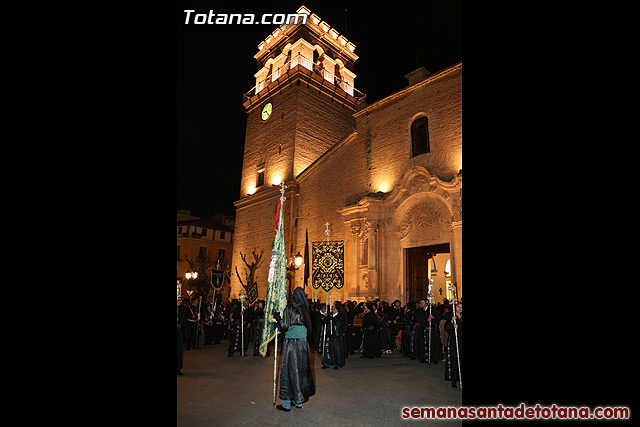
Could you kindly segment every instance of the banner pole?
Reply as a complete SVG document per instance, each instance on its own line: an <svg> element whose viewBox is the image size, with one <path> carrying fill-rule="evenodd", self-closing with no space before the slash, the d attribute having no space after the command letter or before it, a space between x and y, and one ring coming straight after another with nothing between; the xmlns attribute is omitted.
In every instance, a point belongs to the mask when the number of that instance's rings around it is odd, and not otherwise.
<svg viewBox="0 0 640 427"><path fill-rule="evenodd" d="M274 360L273 385L273 406L275 406L276 398L276 381L277 365L278 343L278 328L276 324L275 331L275 339Z"/></svg>

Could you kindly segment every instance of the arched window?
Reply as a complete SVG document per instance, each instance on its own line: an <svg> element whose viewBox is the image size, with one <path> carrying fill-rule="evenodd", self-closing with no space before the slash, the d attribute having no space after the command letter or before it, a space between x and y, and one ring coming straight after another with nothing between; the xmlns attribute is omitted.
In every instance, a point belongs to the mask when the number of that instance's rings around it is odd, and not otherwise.
<svg viewBox="0 0 640 427"><path fill-rule="evenodd" d="M411 127L412 149L412 157L430 152L430 148L428 126L428 119L426 116L422 116L413 121Z"/></svg>

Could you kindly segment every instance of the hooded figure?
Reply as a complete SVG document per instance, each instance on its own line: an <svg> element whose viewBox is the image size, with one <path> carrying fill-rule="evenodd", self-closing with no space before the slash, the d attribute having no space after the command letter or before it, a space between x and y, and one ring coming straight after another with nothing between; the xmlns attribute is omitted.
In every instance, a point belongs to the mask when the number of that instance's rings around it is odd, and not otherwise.
<svg viewBox="0 0 640 427"><path fill-rule="evenodd" d="M456 324L457 328L455 328L452 319L453 315L448 317L445 324L445 329L448 334L447 345L445 357L445 381L451 381L451 385L455 388L457 387L456 383L460 381L459 375L460 376L464 366L463 353L463 347L464 343L463 336L462 304L460 302L457 306ZM454 329L457 329L457 335ZM458 362L460 363L458 368Z"/></svg>
<svg viewBox="0 0 640 427"><path fill-rule="evenodd" d="M411 301L408 301L405 307L405 311L398 321L402 329L401 346L401 351L404 357L415 358L415 350L414 341L415 335L413 327L413 314L415 310L415 303Z"/></svg>
<svg viewBox="0 0 640 427"><path fill-rule="evenodd" d="M279 396L282 401L282 405L277 405L277 409L289 412L292 404L299 408L316 392L310 362L310 354L307 333L311 327L309 308L306 294L302 287L297 287L292 294L291 303L286 306L281 317L278 312L274 313L279 331L286 333L283 342L280 379Z"/></svg>
<svg viewBox="0 0 640 427"><path fill-rule="evenodd" d="M380 335L378 329L380 326L379 318L373 310L374 306L373 303L366 303L366 313L363 319L362 329L364 334L363 339L362 354L361 358L368 358L381 357L381 350Z"/></svg>
<svg viewBox="0 0 640 427"><path fill-rule="evenodd" d="M323 320L323 334L321 339L324 338L322 357L322 369L326 369L333 365L335 370L345 365L346 351L346 334L348 323L348 319L346 311L340 301L334 303L335 310L327 314Z"/></svg>

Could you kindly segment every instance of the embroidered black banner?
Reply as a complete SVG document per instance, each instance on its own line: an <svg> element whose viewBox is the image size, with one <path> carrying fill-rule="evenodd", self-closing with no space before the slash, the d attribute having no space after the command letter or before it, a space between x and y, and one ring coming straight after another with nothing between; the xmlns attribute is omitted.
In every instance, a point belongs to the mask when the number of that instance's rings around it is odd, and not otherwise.
<svg viewBox="0 0 640 427"><path fill-rule="evenodd" d="M335 242L320 242L312 244L312 288L317 289L321 288L326 292L330 292L333 288L340 289L344 286L344 241L339 241Z"/></svg>
<svg viewBox="0 0 640 427"><path fill-rule="evenodd" d="M219 290L222 288L223 282L223 271L212 270L211 273L210 280L211 284L214 289Z"/></svg>
<svg viewBox="0 0 640 427"><path fill-rule="evenodd" d="M258 295L257 282L256 280L249 288L245 288L247 297L249 304L253 304L257 299L258 301Z"/></svg>

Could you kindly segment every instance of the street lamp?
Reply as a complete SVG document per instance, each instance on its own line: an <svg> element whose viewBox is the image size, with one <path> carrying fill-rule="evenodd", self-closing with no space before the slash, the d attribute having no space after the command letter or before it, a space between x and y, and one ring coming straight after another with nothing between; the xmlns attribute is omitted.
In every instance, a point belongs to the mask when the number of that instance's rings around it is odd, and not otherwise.
<svg viewBox="0 0 640 427"><path fill-rule="evenodd" d="M193 292L193 290L191 290L191 284L190 280L193 279L195 280L197 278L198 274L197 272L186 272L185 275L186 280L187 278L188 284L190 289L188 290L187 291L188 294L190 299Z"/></svg>
<svg viewBox="0 0 640 427"><path fill-rule="evenodd" d="M291 292L291 283L294 276L294 272L298 270L301 265L302 265L303 259L302 255L298 251L296 255L290 259L287 268L288 273L287 276L289 283L288 295L290 298Z"/></svg>

